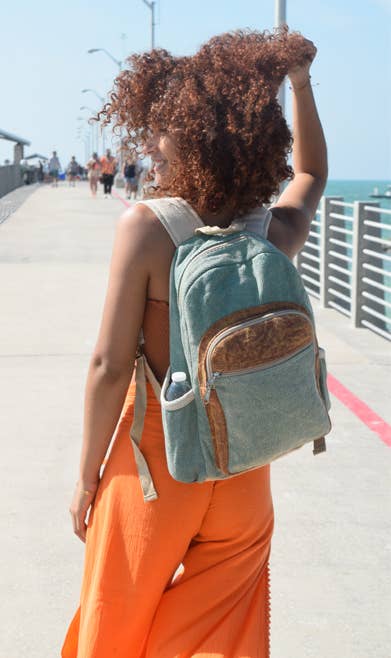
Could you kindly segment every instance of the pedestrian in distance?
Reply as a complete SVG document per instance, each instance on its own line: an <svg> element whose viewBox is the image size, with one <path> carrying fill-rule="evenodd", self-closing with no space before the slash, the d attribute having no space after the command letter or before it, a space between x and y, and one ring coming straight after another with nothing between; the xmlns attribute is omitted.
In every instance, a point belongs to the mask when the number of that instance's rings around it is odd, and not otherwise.
<svg viewBox="0 0 391 658"><path fill-rule="evenodd" d="M68 165L66 171L69 184L69 186L73 186L73 188L76 184L76 181L78 178L80 174L80 166L78 162L76 160L75 156L72 156L71 160Z"/></svg>
<svg viewBox="0 0 391 658"><path fill-rule="evenodd" d="M49 175L52 182L52 186L57 187L58 183L59 175L61 168L60 162L56 151L53 151L52 156L49 161L48 167L49 171Z"/></svg>
<svg viewBox="0 0 391 658"><path fill-rule="evenodd" d="M270 597L268 568L274 520L269 464L226 479L184 483L174 480L167 468L159 393L169 362L169 276L176 245L183 239L185 223L205 232L234 232L243 220L289 262L304 245L327 179L327 152L311 86L310 68L317 51L312 42L286 28L275 32L237 31L214 37L193 56L180 58L162 49L129 57L129 67L118 75L111 100L101 112L101 119L127 132L129 149L152 158L153 198L135 204L124 213L117 227L107 294L98 338L91 360L86 387L84 432L79 476L70 509L74 533L87 545L80 605L70 625L62 650L62 658L105 658L115 655L132 658L189 658L193 656L236 658L269 658ZM293 139L276 97L285 76L291 81L293 112ZM137 386L132 376L135 359L144 363L148 379L145 398L134 405L139 382L146 379L137 367ZM145 501L141 473L152 475L158 496ZM134 442L141 404L146 414L139 448ZM112 443L103 470L101 466L112 438ZM287 162L293 143L293 166ZM178 460L183 436L178 434ZM214 432L225 430L217 420ZM289 181L281 194L281 183Z"/></svg>
<svg viewBox="0 0 391 658"><path fill-rule="evenodd" d="M137 164L137 159L134 157L127 157L124 163L122 172L125 182L125 194L127 199L136 199L137 195L140 170Z"/></svg>
<svg viewBox="0 0 391 658"><path fill-rule="evenodd" d="M91 192L92 196L96 197L98 184L101 174L101 163L98 155L95 151L86 165L87 170L88 174L87 174L89 182Z"/></svg>
<svg viewBox="0 0 391 658"><path fill-rule="evenodd" d="M41 160L39 160L37 178L39 183L43 183L44 179L44 171L43 164Z"/></svg>
<svg viewBox="0 0 391 658"><path fill-rule="evenodd" d="M117 170L117 161L111 153L111 149L107 149L105 155L101 157L100 161L101 167L101 176L104 188L104 198L108 198L111 194L112 187L114 180L114 176Z"/></svg>

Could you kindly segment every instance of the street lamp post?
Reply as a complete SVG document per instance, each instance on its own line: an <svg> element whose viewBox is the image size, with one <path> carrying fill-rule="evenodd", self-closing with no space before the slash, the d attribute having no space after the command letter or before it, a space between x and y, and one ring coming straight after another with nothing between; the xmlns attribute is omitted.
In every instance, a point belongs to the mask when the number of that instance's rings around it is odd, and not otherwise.
<svg viewBox="0 0 391 658"><path fill-rule="evenodd" d="M280 27L286 23L286 0L275 0L275 27ZM283 82L280 87L278 98L280 104L284 115L285 113L285 82Z"/></svg>
<svg viewBox="0 0 391 658"><path fill-rule="evenodd" d="M77 134L77 139L84 142L85 152L85 162L87 162L89 158L90 146L90 138L88 134L84 133L81 133L80 130Z"/></svg>
<svg viewBox="0 0 391 658"><path fill-rule="evenodd" d="M105 48L91 48L87 51L90 56L92 53L96 53L101 52L106 54L111 60L113 62L117 65L120 73L121 73L122 69L122 62L118 59L117 59ZM120 146L120 150L119 157L121 167L122 169L122 132L121 130Z"/></svg>
<svg viewBox="0 0 391 658"><path fill-rule="evenodd" d="M87 88L89 89L84 89L83 88L82 93L86 93L90 92L94 94L99 99L103 106L105 102L105 101L104 97L99 94L95 89L91 89ZM101 128L102 145L102 149L104 153L105 151L105 129L103 125ZM99 153L99 127L97 127L97 150Z"/></svg>
<svg viewBox="0 0 391 658"><path fill-rule="evenodd" d="M112 54L105 49L103 48L93 48L88 50L88 54L92 54L98 52L103 52L118 66L120 73L122 69L122 63L121 61L116 59Z"/></svg>
<svg viewBox="0 0 391 658"><path fill-rule="evenodd" d="M90 120L87 120L88 125L89 124L91 132L91 147L92 151L94 151L96 147L96 151L100 150L99 149L98 138L98 131L96 131L96 135L94 135L94 127ZM80 110L87 110L91 112L92 114L96 114L96 110L95 110L89 106L82 105L84 106L80 106Z"/></svg>
<svg viewBox="0 0 391 658"><path fill-rule="evenodd" d="M90 147L91 133L85 132L83 124L79 123L77 134L78 140L84 141L85 153L85 161L87 161L89 156ZM88 123L87 118L80 116L76 118L80 122Z"/></svg>
<svg viewBox="0 0 391 658"><path fill-rule="evenodd" d="M88 54L92 54L98 52L104 52L118 67L120 73L122 70L122 61L121 61L117 59L108 51L104 48L92 48L87 51ZM103 148L105 151L105 143L104 130L103 128L102 135ZM121 149L120 160L122 165L122 147ZM121 142L121 148L122 146L122 140Z"/></svg>
<svg viewBox="0 0 391 658"><path fill-rule="evenodd" d="M155 14L156 0L143 0L144 4L150 9L151 13L151 49L152 51L155 47L155 28L156 24L155 19Z"/></svg>
<svg viewBox="0 0 391 658"><path fill-rule="evenodd" d="M275 0L275 26L278 27L286 23L286 0Z"/></svg>
<svg viewBox="0 0 391 658"><path fill-rule="evenodd" d="M100 101L100 102L104 103L105 101L104 97L99 94L96 90L87 88L89 89L84 89L83 88L82 93L85 93L90 92L95 94L96 96Z"/></svg>

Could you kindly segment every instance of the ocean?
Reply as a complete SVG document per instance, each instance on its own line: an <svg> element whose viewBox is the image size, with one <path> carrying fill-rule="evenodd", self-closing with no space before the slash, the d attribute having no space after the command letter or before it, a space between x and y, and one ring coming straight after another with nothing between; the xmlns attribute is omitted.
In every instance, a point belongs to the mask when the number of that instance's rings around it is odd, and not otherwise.
<svg viewBox="0 0 391 658"><path fill-rule="evenodd" d="M324 194L327 196L342 196L345 202L362 201L372 201L380 203L380 207L391 210L391 199L371 199L370 195L376 187L380 193L384 193L388 185L391 185L391 179L388 180L329 180Z"/></svg>

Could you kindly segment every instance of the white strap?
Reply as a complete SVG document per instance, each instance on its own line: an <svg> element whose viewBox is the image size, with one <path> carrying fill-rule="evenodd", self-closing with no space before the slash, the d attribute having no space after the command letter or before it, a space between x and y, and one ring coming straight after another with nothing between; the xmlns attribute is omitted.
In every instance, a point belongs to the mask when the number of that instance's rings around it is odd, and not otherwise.
<svg viewBox="0 0 391 658"><path fill-rule="evenodd" d="M193 208L183 199L179 197L167 197L167 198L144 200L141 203L147 206L152 210L163 225L169 234L176 247L178 246L194 235L196 229L204 226L204 224Z"/></svg>
<svg viewBox="0 0 391 658"><path fill-rule="evenodd" d="M224 235L232 233L245 228L256 233L266 239L272 215L271 211L263 206L256 207L243 216L234 220L227 228L223 229L221 227L205 225L193 208L183 199L179 197L167 197L167 198L147 200L141 202L149 207L156 215L168 232L175 245L178 246L191 237L196 233L203 233L207 235Z"/></svg>
<svg viewBox="0 0 391 658"><path fill-rule="evenodd" d="M271 211L263 206L259 206L248 213L242 218L238 221L245 221L247 230L255 232L263 238L267 238L270 222L272 218L272 214Z"/></svg>
<svg viewBox="0 0 391 658"><path fill-rule="evenodd" d="M145 501L152 501L158 498L149 468L139 446L141 441L147 405L146 374L145 373L145 358L142 354L136 361L136 393L134 405L134 415L130 433L136 464ZM146 367L150 370L149 366Z"/></svg>
<svg viewBox="0 0 391 658"><path fill-rule="evenodd" d="M161 390L161 386L154 374L148 363L148 362L145 356L144 357L144 363L146 375L146 377L153 389L156 398L160 403Z"/></svg>

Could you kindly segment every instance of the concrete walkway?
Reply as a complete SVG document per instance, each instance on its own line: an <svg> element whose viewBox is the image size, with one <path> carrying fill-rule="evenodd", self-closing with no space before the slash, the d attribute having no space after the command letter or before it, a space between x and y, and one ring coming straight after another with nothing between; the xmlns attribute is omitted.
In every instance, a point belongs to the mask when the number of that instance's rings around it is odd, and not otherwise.
<svg viewBox="0 0 391 658"><path fill-rule="evenodd" d="M2 449L1 470L1 608L0 658L57 658L66 628L78 604L84 545L73 536L68 509L78 467L84 382L89 359L96 337L107 279L108 265L116 221L124 208L117 199L90 198L85 183L77 187L39 188L0 228L1 321L0 326L0 406ZM272 607L272 658L389 658L391 592L390 557L390 448L362 421L333 396L332 418L334 425L326 454L313 458L310 446L272 465L272 479L276 518L271 567ZM389 385L391 357L388 343L367 331L350 329L344 316L315 306L320 342L326 348L330 373L382 418L390 423Z"/></svg>
<svg viewBox="0 0 391 658"><path fill-rule="evenodd" d="M31 194L35 192L38 186L38 182L33 184L24 186L17 188L3 197L0 197L0 224L7 220L17 209L20 206L24 203Z"/></svg>

